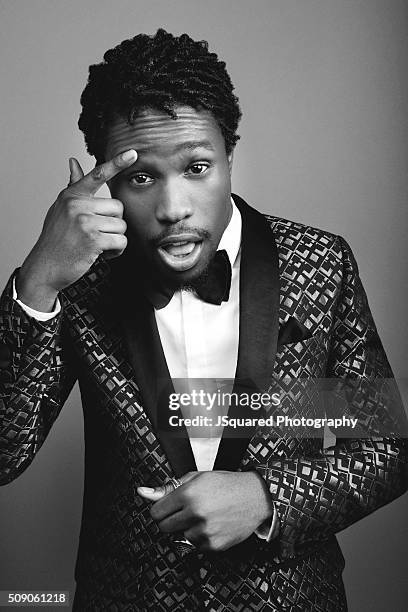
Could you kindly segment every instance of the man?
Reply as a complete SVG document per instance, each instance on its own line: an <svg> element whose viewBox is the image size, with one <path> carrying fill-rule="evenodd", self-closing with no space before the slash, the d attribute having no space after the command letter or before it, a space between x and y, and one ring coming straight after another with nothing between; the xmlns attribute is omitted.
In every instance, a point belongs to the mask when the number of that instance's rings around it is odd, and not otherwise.
<svg viewBox="0 0 408 612"><path fill-rule="evenodd" d="M338 437L336 443L326 449L321 439L262 425L242 426L239 437L213 423L197 437L189 424L170 426L169 400L180 381L232 379L238 396L272 391L289 379L295 381L281 401L296 417L307 413L311 404L299 392L298 381L337 378L348 382L350 409L363 421L393 422L387 394L374 383L393 377L373 322L350 249L342 238L302 225L261 214L231 193L230 179L240 111L225 65L200 42L159 31L153 36L140 35L107 52L102 63L92 67L81 101L83 108L79 123L97 167L85 177L77 160L70 159L70 180L48 212L41 235L20 269L13 274L1 298L2 380L1 481L7 484L27 468L47 435L73 385L78 379L84 407L86 454L84 505L76 573L75 610L346 610L341 574L344 563L334 534L406 491L406 446L395 435L364 438ZM249 416L239 401L230 405L228 416ZM113 198L97 198L96 191L106 182ZM265 405L266 416L274 409Z"/></svg>

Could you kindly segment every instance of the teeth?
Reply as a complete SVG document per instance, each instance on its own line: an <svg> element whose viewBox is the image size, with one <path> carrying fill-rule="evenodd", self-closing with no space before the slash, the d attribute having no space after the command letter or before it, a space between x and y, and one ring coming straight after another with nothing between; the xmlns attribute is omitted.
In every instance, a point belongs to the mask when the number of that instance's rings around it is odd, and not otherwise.
<svg viewBox="0 0 408 612"><path fill-rule="evenodd" d="M167 246L179 246L187 244L189 244L189 241L179 241L175 242L170 242L165 245L165 249L166 247Z"/></svg>
<svg viewBox="0 0 408 612"><path fill-rule="evenodd" d="M195 242L185 242L181 243L179 242L177 243L169 243L164 247L167 252L171 255L176 257L180 257L185 256L191 253L195 246Z"/></svg>

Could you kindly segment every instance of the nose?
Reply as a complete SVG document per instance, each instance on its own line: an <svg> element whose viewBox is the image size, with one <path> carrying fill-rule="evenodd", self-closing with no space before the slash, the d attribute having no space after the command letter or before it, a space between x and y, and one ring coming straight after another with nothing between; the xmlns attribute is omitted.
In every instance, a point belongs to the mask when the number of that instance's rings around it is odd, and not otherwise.
<svg viewBox="0 0 408 612"><path fill-rule="evenodd" d="M162 188L156 208L156 216L159 221L163 223L176 223L191 216L193 212L193 208L188 196L177 181L167 181Z"/></svg>

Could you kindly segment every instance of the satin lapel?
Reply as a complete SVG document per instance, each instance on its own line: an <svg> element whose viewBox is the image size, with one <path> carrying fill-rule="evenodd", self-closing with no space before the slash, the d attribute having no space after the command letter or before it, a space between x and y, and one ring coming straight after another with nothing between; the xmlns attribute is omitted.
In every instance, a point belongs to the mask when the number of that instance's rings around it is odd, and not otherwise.
<svg viewBox="0 0 408 612"><path fill-rule="evenodd" d="M197 470L187 432L184 426L170 429L168 424L169 408L169 393L174 393L174 389L162 347L153 308L148 301L130 290L129 280L131 276L125 272L126 262L125 258L119 271L117 262L111 266L112 273L116 275L115 284L118 289L118 297L122 305L120 310L121 316L121 324L130 363L135 374L135 378L143 399L143 407L151 422L153 429L176 476L180 477L187 472Z"/></svg>
<svg viewBox="0 0 408 612"><path fill-rule="evenodd" d="M266 392L270 385L276 354L279 323L279 262L277 249L272 231L262 214L246 204L242 199L234 195L234 200L242 216L242 231L240 277L240 312L238 357L234 388L235 392L255 390ZM214 466L218 470L236 470L254 432L255 428L244 427L239 437L222 437ZM260 415L246 407L242 409L231 407L229 417L252 417Z"/></svg>

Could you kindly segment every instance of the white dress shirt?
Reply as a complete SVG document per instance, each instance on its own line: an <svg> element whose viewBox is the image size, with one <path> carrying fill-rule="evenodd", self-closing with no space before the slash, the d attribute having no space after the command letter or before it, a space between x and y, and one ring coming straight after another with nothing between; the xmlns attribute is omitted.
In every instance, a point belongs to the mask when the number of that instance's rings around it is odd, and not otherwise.
<svg viewBox="0 0 408 612"><path fill-rule="evenodd" d="M171 379L208 379L206 390L211 392L211 382L217 379L234 379L237 364L239 333L239 274L241 231L242 225L241 214L232 200L232 215L230 221L221 238L218 250L226 249L232 270L231 288L229 300L218 305L211 304L202 300L192 291L179 290L175 293L167 306L159 310L155 310L155 316ZM222 427L216 432L208 432L212 437L198 438L189 432L191 446L198 470L212 470L222 434ZM178 393L177 381L173 382Z"/></svg>

